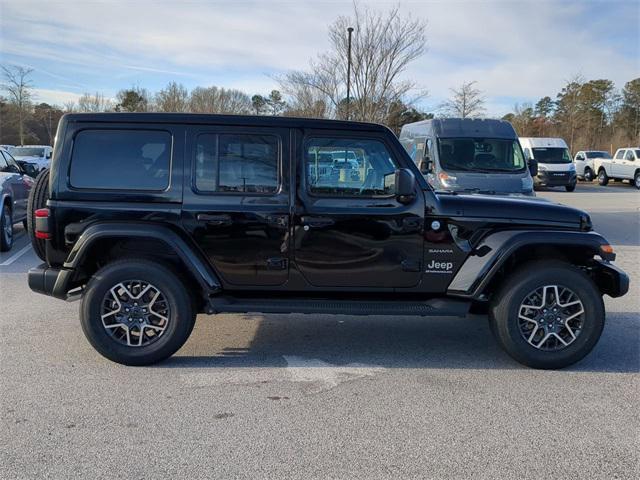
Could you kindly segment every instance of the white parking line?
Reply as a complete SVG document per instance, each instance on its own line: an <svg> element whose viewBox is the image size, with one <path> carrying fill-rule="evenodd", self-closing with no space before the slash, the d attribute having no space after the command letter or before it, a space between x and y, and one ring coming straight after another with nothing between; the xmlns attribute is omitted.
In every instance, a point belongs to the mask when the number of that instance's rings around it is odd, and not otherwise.
<svg viewBox="0 0 640 480"><path fill-rule="evenodd" d="M4 262L0 263L0 266L7 266L11 264L19 258L25 253L29 250L31 249L31 244L28 244L20 250L6 260Z"/></svg>

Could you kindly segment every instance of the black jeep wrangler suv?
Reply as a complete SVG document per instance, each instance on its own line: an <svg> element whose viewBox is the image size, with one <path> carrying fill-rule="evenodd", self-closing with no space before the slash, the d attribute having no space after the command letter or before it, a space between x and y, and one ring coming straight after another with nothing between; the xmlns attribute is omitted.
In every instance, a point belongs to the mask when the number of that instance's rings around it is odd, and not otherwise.
<svg viewBox="0 0 640 480"><path fill-rule="evenodd" d="M465 316L471 308L488 311L492 329L500 345L519 362L535 368L560 368L578 361L594 347L604 327L603 293L617 298L628 291L628 276L610 263L616 257L604 238L593 231L587 213L545 201L432 191L390 129L374 124L309 119L179 114L115 114L67 114L60 121L51 169L40 175L29 202L29 224L35 250L46 263L28 272L31 290L63 299L81 298L80 322L88 340L104 357L128 365L148 365L173 355L190 336L197 313L241 312L376 315Z"/></svg>

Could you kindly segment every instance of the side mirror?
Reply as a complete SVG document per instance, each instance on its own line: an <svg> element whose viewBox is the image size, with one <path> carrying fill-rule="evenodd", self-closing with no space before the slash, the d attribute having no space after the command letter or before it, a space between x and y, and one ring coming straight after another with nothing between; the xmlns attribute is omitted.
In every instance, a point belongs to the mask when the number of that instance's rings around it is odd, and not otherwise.
<svg viewBox="0 0 640 480"><path fill-rule="evenodd" d="M52 152L48 152L46 155L46 159L51 159L52 157Z"/></svg>
<svg viewBox="0 0 640 480"><path fill-rule="evenodd" d="M532 177L533 177L537 176L538 172L538 164L537 160L533 159L529 159L528 161L528 165L529 171Z"/></svg>
<svg viewBox="0 0 640 480"><path fill-rule="evenodd" d="M416 178L411 170L402 168L396 171L395 174L396 196L398 202L405 204L410 203L415 198Z"/></svg>
<svg viewBox="0 0 640 480"><path fill-rule="evenodd" d="M29 176L34 178L38 175L38 171L37 167L32 164L26 163L22 165L22 169L25 174Z"/></svg>
<svg viewBox="0 0 640 480"><path fill-rule="evenodd" d="M420 163L419 168L421 173L424 174L428 174L432 172L432 167L433 163L431 159L429 157L425 157Z"/></svg>

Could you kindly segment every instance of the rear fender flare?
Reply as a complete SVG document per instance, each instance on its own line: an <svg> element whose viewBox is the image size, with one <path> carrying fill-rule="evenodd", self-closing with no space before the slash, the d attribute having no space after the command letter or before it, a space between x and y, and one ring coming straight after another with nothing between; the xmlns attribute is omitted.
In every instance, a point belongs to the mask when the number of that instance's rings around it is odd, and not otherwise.
<svg viewBox="0 0 640 480"><path fill-rule="evenodd" d="M186 240L170 229L159 225L123 223L98 223L90 226L83 231L68 256L62 269L71 272L77 269L82 263L93 244L99 240L109 238L128 238L137 237L147 239L154 239L162 242L175 252L201 286L205 294L211 294L220 291L222 287L218 277L209 264L196 249L188 244ZM55 291L61 291L65 289L63 285L56 285ZM69 278L69 275L60 275L59 282L64 277Z"/></svg>

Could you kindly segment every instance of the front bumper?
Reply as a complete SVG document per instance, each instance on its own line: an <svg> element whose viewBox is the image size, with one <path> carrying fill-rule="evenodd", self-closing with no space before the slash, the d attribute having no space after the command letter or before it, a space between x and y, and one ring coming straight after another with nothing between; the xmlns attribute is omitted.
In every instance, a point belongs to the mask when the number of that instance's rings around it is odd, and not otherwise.
<svg viewBox="0 0 640 480"><path fill-rule="evenodd" d="M629 291L629 277L625 272L616 266L606 261L598 260L594 259L593 262L592 268L595 273L595 280L598 287L602 293L605 293L614 298L623 296Z"/></svg>
<svg viewBox="0 0 640 480"><path fill-rule="evenodd" d="M543 171L539 171L537 176L533 179L535 184L541 186L568 186L575 185L577 181L577 176L575 172L565 172Z"/></svg>
<svg viewBox="0 0 640 480"><path fill-rule="evenodd" d="M36 267L30 269L28 273L28 285L32 291L57 298L67 300L75 299L76 295L69 295L69 287L73 273L73 270L51 267L44 263Z"/></svg>

